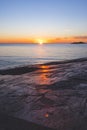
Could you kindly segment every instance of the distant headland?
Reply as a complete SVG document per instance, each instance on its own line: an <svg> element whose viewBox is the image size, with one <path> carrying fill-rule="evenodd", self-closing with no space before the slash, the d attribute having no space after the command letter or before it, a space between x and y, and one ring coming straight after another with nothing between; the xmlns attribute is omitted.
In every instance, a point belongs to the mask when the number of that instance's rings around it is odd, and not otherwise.
<svg viewBox="0 0 87 130"><path fill-rule="evenodd" d="M70 44L86 44L86 42L73 42Z"/></svg>

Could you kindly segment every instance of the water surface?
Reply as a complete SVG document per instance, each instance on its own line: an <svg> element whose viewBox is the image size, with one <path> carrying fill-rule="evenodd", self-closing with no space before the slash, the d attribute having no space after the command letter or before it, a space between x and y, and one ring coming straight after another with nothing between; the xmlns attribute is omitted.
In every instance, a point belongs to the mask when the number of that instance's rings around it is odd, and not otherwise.
<svg viewBox="0 0 87 130"><path fill-rule="evenodd" d="M1 69L4 68L17 66L22 65L33 64L44 63L54 61L59 61L75 59L80 58L87 57L87 44L78 44L80 45L72 44L46 44L40 45L36 44L34 45L32 44L28 45L24 44L22 45L20 44L16 45L18 44L12 45L13 44L8 45L4 44L6 45L0 45L0 67Z"/></svg>

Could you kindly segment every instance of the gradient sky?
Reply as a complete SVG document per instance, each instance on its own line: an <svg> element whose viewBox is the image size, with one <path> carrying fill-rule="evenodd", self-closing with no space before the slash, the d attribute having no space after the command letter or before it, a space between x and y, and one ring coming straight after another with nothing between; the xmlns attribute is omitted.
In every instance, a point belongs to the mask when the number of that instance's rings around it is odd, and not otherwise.
<svg viewBox="0 0 87 130"><path fill-rule="evenodd" d="M0 42L28 42L33 40L31 39L39 39L37 38L44 39L49 39L47 40L51 42L58 41L63 41L61 42L68 41L73 41L73 39L78 41L79 40L87 41L87 0L0 0Z"/></svg>

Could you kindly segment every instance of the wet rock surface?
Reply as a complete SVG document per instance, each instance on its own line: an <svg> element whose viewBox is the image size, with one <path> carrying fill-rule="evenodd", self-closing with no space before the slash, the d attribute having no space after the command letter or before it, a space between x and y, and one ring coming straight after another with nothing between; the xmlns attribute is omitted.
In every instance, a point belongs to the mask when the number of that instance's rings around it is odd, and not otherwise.
<svg viewBox="0 0 87 130"><path fill-rule="evenodd" d="M81 62L82 61L68 63L54 64L49 64L39 65L39 69L35 69L35 71L30 71L27 73L22 73L19 75L13 75L5 73L0 75L0 112L16 117L37 123L38 124L59 130L86 130L87 128L87 62L86 60Z"/></svg>

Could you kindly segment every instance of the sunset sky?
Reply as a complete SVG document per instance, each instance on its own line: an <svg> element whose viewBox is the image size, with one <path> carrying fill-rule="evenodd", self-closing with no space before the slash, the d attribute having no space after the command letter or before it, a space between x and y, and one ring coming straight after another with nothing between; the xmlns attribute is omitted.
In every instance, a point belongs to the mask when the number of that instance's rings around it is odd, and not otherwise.
<svg viewBox="0 0 87 130"><path fill-rule="evenodd" d="M87 42L87 0L0 0L0 43L25 43L38 42L41 40L45 43L49 42L52 43L56 42L60 43L77 41L82 41Z"/></svg>

